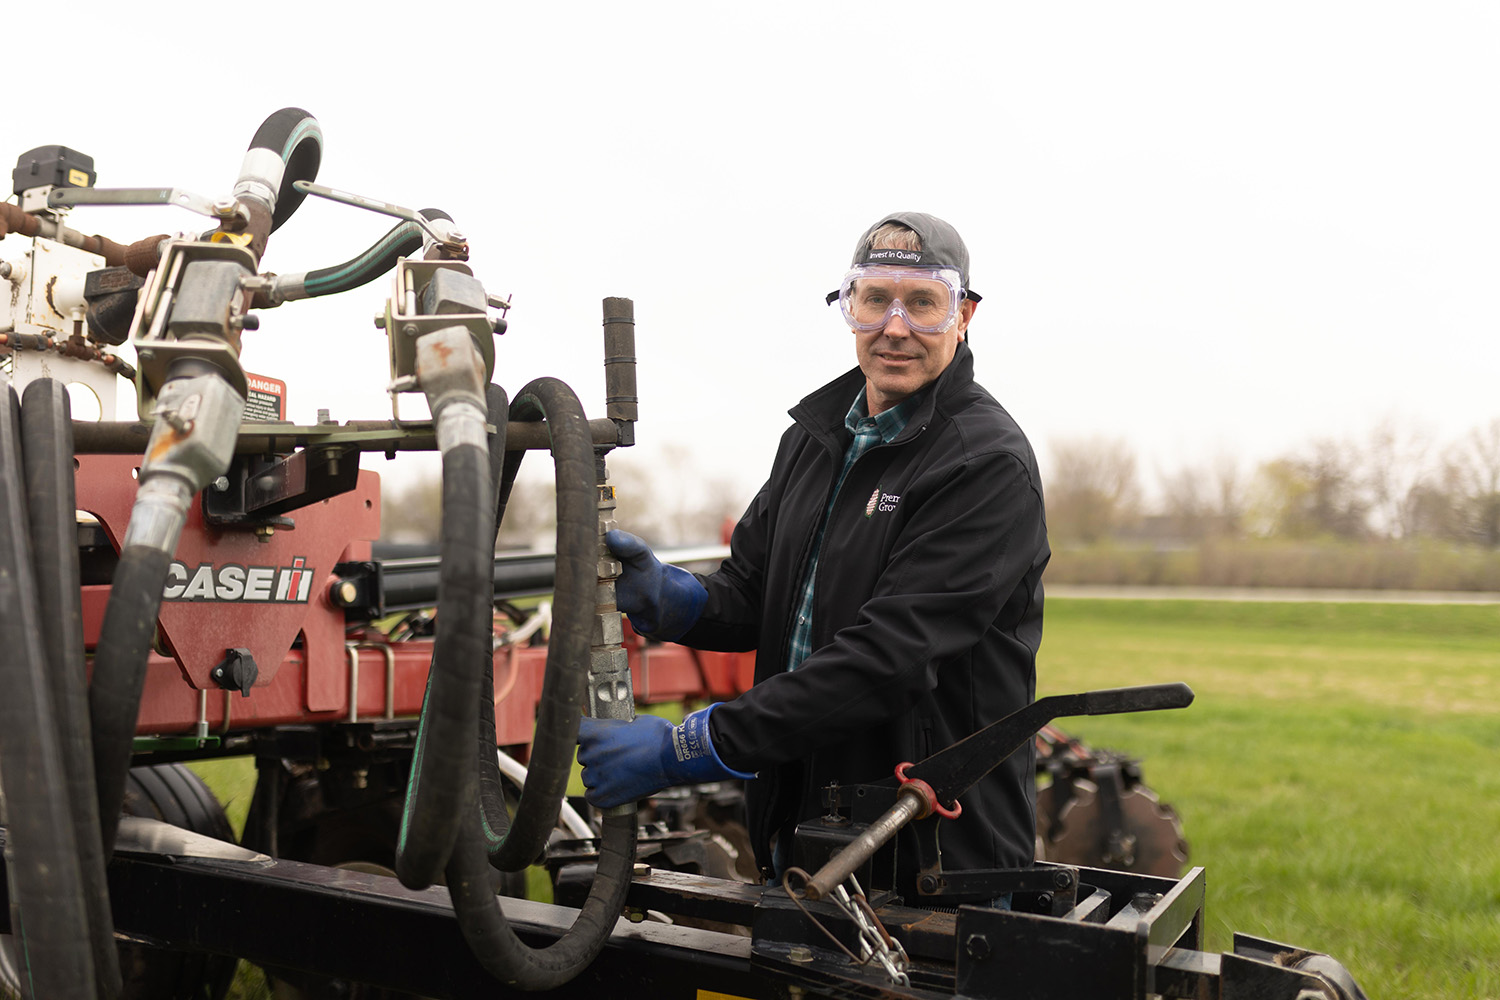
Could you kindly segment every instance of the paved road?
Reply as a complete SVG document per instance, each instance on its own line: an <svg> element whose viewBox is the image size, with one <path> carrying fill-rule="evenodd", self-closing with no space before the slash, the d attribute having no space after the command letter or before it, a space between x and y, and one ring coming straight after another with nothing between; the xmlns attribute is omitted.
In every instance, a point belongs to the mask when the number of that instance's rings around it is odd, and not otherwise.
<svg viewBox="0 0 1500 1000"><path fill-rule="evenodd" d="M1174 599L1282 602L1445 604L1468 604L1491 605L1500 604L1500 592L1467 592L1282 588L1087 585L1083 584L1045 584L1046 596L1111 599L1168 600Z"/></svg>

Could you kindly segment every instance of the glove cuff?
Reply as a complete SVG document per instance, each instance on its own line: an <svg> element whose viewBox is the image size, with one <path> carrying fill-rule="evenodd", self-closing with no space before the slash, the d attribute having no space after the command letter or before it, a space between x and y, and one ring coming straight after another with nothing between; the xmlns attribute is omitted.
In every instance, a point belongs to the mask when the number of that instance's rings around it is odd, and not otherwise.
<svg viewBox="0 0 1500 1000"><path fill-rule="evenodd" d="M683 722L671 731L669 750L678 773L684 776L684 783L705 783L734 778L745 780L755 778L756 774L737 771L724 764L713 745L709 727L711 713L720 703L716 703L685 717Z"/></svg>

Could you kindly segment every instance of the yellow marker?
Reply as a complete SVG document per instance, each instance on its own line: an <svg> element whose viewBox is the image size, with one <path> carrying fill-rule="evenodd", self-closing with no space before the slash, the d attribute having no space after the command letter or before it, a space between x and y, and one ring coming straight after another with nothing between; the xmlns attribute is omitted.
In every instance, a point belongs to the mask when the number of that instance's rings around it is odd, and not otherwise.
<svg viewBox="0 0 1500 1000"><path fill-rule="evenodd" d="M696 1000L747 1000L747 998L701 989L696 990Z"/></svg>
<svg viewBox="0 0 1500 1000"><path fill-rule="evenodd" d="M70 168L68 174L68 180L69 184L79 187L90 187L89 175L85 172L77 169Z"/></svg>
<svg viewBox="0 0 1500 1000"><path fill-rule="evenodd" d="M238 233L222 231L216 231L209 235L209 242L222 243L229 243L238 246L246 246L252 241L252 235L248 233Z"/></svg>

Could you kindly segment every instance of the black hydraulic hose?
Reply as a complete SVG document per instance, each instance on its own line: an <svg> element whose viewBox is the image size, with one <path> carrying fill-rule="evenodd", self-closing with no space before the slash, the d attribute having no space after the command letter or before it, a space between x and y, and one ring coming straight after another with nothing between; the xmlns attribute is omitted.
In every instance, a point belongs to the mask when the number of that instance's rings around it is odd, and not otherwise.
<svg viewBox="0 0 1500 1000"><path fill-rule="evenodd" d="M478 806L487 855L501 847L510 829L510 819L505 800L504 788L497 760L493 670L494 657L492 652L484 658L477 739L478 775ZM490 383L486 389L486 421L495 429L488 435L491 494L497 498L504 468L506 431L509 409L507 396L503 388ZM490 510L487 537L493 540L498 530L498 505ZM494 598L492 577L488 595L492 605Z"/></svg>
<svg viewBox="0 0 1500 1000"><path fill-rule="evenodd" d="M589 894L575 923L563 936L544 948L534 948L519 939L506 919L493 888L490 869L485 860L485 843L471 780L471 807L465 815L445 876L460 929L479 963L506 985L529 991L550 990L567 983L591 964L603 948L620 917L632 877L636 851L636 815L633 807L604 819L599 865Z"/></svg>
<svg viewBox="0 0 1500 1000"><path fill-rule="evenodd" d="M89 701L99 816L105 858L111 857L123 802L125 782L131 763L139 709L161 596L166 586L172 554L160 549L137 545L124 548L112 576L111 590L96 652Z"/></svg>
<svg viewBox="0 0 1500 1000"><path fill-rule="evenodd" d="M27 386L22 397L21 434L41 630L51 695L66 777L66 802L71 815L87 921L84 931L91 948L100 996L116 997L122 986L100 835L88 712L80 590L80 577L70 399L61 381L40 378Z"/></svg>
<svg viewBox="0 0 1500 1000"><path fill-rule="evenodd" d="M511 420L546 419L555 469L557 522L554 615L528 776L509 834L491 857L491 863L503 871L518 871L533 863L545 848L565 794L576 747L581 707L586 703L590 649L597 584L598 524L593 446L581 403L565 383L553 378L539 378L520 390L510 407ZM507 453L502 498L508 496L524 452ZM497 516L503 516L503 499L497 503Z"/></svg>
<svg viewBox="0 0 1500 1000"><path fill-rule="evenodd" d="M474 444L461 444L443 454L441 547L442 556L437 608L439 627L420 719L404 811L398 839L395 868L398 878L410 888L424 888L436 882L450 855L463 805L465 782L474 771L473 746L478 724L483 658L492 656L492 607L491 572L494 531L485 539L493 507L488 451Z"/></svg>
<svg viewBox="0 0 1500 1000"><path fill-rule="evenodd" d="M305 194L293 188L296 180L314 181L321 163L322 135L318 122L305 110L293 107L279 110L265 120L255 134L248 148L247 159L257 150L266 150L276 155L285 164L274 198L271 228L272 233L288 220L304 200Z"/></svg>
<svg viewBox="0 0 1500 1000"><path fill-rule="evenodd" d="M225 384L219 374L191 357L174 361L157 399L163 402L185 379L212 376L198 399L199 412L191 430L162 441L158 450L156 432L149 442L100 634L89 701L103 849L106 859L112 854L132 753L140 700L158 612L169 568L192 496L217 474L202 457L187 459L185 453L206 450L225 467L233 454L233 435L218 440L231 422L238 427L244 402L231 391L214 391ZM250 250L259 258L267 236L297 208L304 196L294 188L294 181L314 179L321 157L321 130L316 120L302 109L287 108L270 115L256 132L242 162L233 193L249 211Z"/></svg>
<svg viewBox="0 0 1500 1000"><path fill-rule="evenodd" d="M416 223L404 221L397 224L368 249L350 260L335 266L307 271L301 283L307 298L333 294L361 286L390 270L401 256L410 256L421 249L424 233ZM302 297L288 294L287 298Z"/></svg>
<svg viewBox="0 0 1500 1000"><path fill-rule="evenodd" d="M277 302L335 294L359 287L390 271L399 258L411 256L423 247L424 233L422 228L414 222L404 221L397 224L369 248L344 263L299 274L277 275L273 300ZM452 220L444 211L428 208L418 213L428 220Z"/></svg>
<svg viewBox="0 0 1500 1000"><path fill-rule="evenodd" d="M0 535L0 649L0 781L6 797L13 934L22 951L23 995L34 998L96 996L96 976L89 941L78 931L89 923L71 813L68 807L66 765L57 731L43 645L27 521L27 500L23 484L19 399L9 382L0 393L0 515L7 527Z"/></svg>

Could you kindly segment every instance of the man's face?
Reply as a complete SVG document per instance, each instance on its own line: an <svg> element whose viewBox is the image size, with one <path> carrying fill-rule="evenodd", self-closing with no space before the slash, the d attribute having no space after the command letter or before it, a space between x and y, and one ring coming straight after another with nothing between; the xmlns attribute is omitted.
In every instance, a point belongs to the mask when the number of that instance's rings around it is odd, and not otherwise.
<svg viewBox="0 0 1500 1000"><path fill-rule="evenodd" d="M930 333L913 331L901 312L892 311L883 327L866 331L854 330L858 363L867 380L867 405L872 416L893 406L937 379L953 359L957 345L964 337L977 303L965 299L959 303L957 314L945 329ZM920 310L926 301L941 301L946 308L949 291L941 282L902 281L892 287L884 288L861 281L854 294L883 311L882 299L899 297L907 311Z"/></svg>

